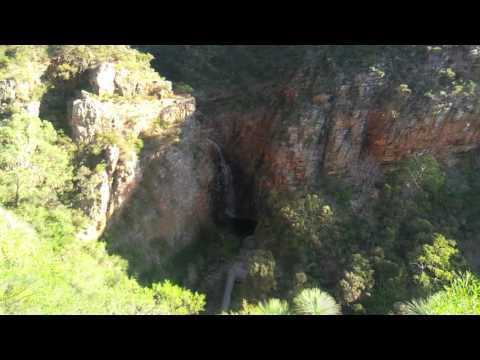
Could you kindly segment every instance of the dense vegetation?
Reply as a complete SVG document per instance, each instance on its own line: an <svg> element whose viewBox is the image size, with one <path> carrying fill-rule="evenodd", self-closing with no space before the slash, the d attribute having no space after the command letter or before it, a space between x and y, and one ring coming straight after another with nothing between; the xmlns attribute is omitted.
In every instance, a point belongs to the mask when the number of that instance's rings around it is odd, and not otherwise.
<svg viewBox="0 0 480 360"><path fill-rule="evenodd" d="M74 146L68 139L57 134L50 123L22 115L16 115L11 119L3 120L0 124L0 141L2 148L0 159L0 183L1 203L4 208L0 208L1 259L0 264L0 312L6 314L16 313L51 314L71 313L76 314L185 314L198 313L203 309L204 297L179 288L167 281L161 284L154 284L149 288L142 288L135 280L128 277L126 271L127 263L117 257L108 255L102 242L80 242L75 236L86 222L85 215L72 207L74 180L72 161Z"/></svg>
<svg viewBox="0 0 480 360"><path fill-rule="evenodd" d="M14 80L23 85L17 88L16 98L21 102L41 101L40 117L28 115L13 103L0 111L0 314L198 314L204 312L207 299L201 294L176 285L189 286L189 265L199 263L206 269L217 261L234 259L241 247L235 238L216 229L160 267L152 268L145 264L143 249L132 248L127 260L108 252L103 242L81 240L79 235L91 221L83 205L94 200L99 174L105 171L105 164L97 159L113 144L120 149L121 159L139 154L145 145L141 139L116 132L97 134L94 142L85 146L74 144L69 136L66 105L82 87L89 88L84 72L103 61L113 62L118 69L128 69L127 82L157 81L163 78L150 67L151 62L176 82L173 89L180 94L188 94L235 85L248 87L249 81L271 82L305 59L306 47L280 46L237 46L229 48L218 46L191 47L146 45L138 48L154 53L155 57L127 46L93 45L58 45L28 46L0 45L0 80ZM260 246L248 255L246 280L233 292L232 315L438 314L480 314L480 285L478 261L469 255L480 232L480 166L477 153L467 153L455 167L447 167L430 154L413 156L397 164L384 173L321 178L321 186L288 198L272 193L268 211L260 221L256 236ZM437 69L434 77L422 70L416 73L403 65L416 59L442 53L446 47L411 46L399 57L400 48L381 46L324 46L316 54L328 69L338 65L347 74L365 69L398 85L394 89L404 95L417 91L432 99L441 98L447 103L454 97L473 97L479 74L457 74L450 66ZM143 271L141 278L129 270L132 264ZM187 48L191 56L180 56Z"/></svg>
<svg viewBox="0 0 480 360"><path fill-rule="evenodd" d="M334 294L346 313L357 314L394 313L400 304L411 299L426 298L440 292L428 301L437 313L458 312L475 309L478 303L474 288L477 281L475 275L468 275L468 281L462 281L457 274L472 269L469 263L476 267L474 259L468 257L470 241L479 230L478 175L480 170L471 157L467 156L462 165L447 173L431 155L412 157L400 164L377 184L378 198L364 200L361 218L349 205L361 191L358 187L338 178L330 182L321 193L304 195L283 205L275 198L272 203L275 210L270 219L266 219L262 227L265 239L278 239L265 242L264 246L272 251L284 274L297 274L290 279L284 277L277 288L277 295L289 296L289 290L297 288L298 278L302 279L302 287L318 286ZM471 303L462 310L453 310L456 295L466 298L472 294Z"/></svg>
<svg viewBox="0 0 480 360"><path fill-rule="evenodd" d="M102 242L79 240L78 235L90 221L77 204L87 196L92 184L83 149L78 148L63 132L54 128L52 122L28 115L19 109L11 109L0 119L0 314L197 314L204 310L205 297L174 285L168 280L145 287L140 286L136 280L127 275L127 262L117 256L108 254ZM0 79L32 80L32 74L28 72L32 67L53 57L58 62L49 75L67 81L95 62L102 60L118 61L132 70L160 77L147 66L151 58L126 47L112 46L1 46L0 51ZM51 81L51 86L59 85Z"/></svg>

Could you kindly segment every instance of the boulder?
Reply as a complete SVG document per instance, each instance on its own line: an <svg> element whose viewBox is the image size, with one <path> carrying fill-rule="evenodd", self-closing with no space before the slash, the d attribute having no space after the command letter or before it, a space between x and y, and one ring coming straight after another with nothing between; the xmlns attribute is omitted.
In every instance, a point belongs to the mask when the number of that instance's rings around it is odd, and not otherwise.
<svg viewBox="0 0 480 360"><path fill-rule="evenodd" d="M110 95L114 94L115 88L115 69L114 64L110 63L102 63L97 67L91 70L91 72L89 80L93 90L97 95Z"/></svg>
<svg viewBox="0 0 480 360"><path fill-rule="evenodd" d="M71 121L72 133L74 141L86 143L92 141L99 125L99 118L101 118L101 103L89 97L82 91L82 98L78 99L73 102L71 114Z"/></svg>
<svg viewBox="0 0 480 360"><path fill-rule="evenodd" d="M114 80L115 92L119 95L125 97L131 97L136 95L137 89L137 82L132 79L128 70L122 68L116 75Z"/></svg>

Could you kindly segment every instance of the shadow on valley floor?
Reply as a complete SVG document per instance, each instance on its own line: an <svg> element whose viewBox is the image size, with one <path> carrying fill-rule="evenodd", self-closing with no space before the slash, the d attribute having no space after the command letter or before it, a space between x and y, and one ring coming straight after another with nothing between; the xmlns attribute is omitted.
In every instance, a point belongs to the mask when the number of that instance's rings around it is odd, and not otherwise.
<svg viewBox="0 0 480 360"><path fill-rule="evenodd" d="M115 232L109 231L103 237L110 254L120 256L128 262L128 273L137 279L143 286L149 286L153 283L168 280L192 290L202 292L206 290L204 285L205 279L210 277L235 258L242 248L242 240L254 234L257 225L257 221L250 219L227 218L215 226L202 228L199 232L197 239L191 244L176 253L167 261L157 265L148 262L149 254L134 246L119 246L114 242ZM160 254L165 251L160 245L157 250Z"/></svg>

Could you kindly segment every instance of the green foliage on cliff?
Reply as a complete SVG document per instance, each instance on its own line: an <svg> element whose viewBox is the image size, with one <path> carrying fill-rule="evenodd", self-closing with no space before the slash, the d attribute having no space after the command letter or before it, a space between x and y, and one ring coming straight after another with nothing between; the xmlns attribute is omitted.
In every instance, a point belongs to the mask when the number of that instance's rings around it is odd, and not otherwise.
<svg viewBox="0 0 480 360"><path fill-rule="evenodd" d="M174 92L178 94L193 94L194 90L190 85L181 82L179 83L174 83L173 88Z"/></svg>
<svg viewBox="0 0 480 360"><path fill-rule="evenodd" d="M41 77L48 64L49 59L47 50L48 46L44 45L0 45L0 80L13 80L17 83L16 90L16 98L25 101L39 100L47 90L48 85L41 82Z"/></svg>
<svg viewBox="0 0 480 360"><path fill-rule="evenodd" d="M0 45L0 80L5 79L14 79L18 81L29 80L31 75L33 75L37 64L41 63L46 64L48 61L48 45Z"/></svg>
<svg viewBox="0 0 480 360"><path fill-rule="evenodd" d="M88 78L91 70L101 63L108 62L114 64L117 70L115 81L120 93L131 98L141 93L143 97L148 98L152 91L156 91L155 98L161 93L169 93L166 86L161 86L163 78L149 66L153 58L150 54L138 51L127 45L0 45L0 80L14 80L11 86L15 93L15 104L26 104L35 101L40 102L40 111L43 118L50 121L67 133L69 126L67 121L68 111L68 104L76 97L79 90L91 90ZM15 110L13 106L8 110Z"/></svg>
<svg viewBox="0 0 480 360"><path fill-rule="evenodd" d="M55 67L52 76L59 79L68 80L73 78L84 71L102 62L111 62L117 65L118 69L125 69L137 76L137 79L160 80L160 76L150 68L150 63L154 57L149 54L140 52L127 45L50 45L48 48L49 56L55 61Z"/></svg>
<svg viewBox="0 0 480 360"><path fill-rule="evenodd" d="M250 84L256 82L261 82L274 80L276 76L280 75L285 67L301 63L305 46L272 46L268 45L254 46L237 45L231 46L213 45L139 45L136 48L154 55L155 59L152 63L157 70L175 82L183 82L191 85L196 90L218 90L227 87L243 87L248 94Z"/></svg>
<svg viewBox="0 0 480 360"><path fill-rule="evenodd" d="M0 314L198 314L204 309L205 297L174 285L169 282L156 283L147 288L139 285L137 281L127 275L127 262L117 256L109 255L101 242L79 240L78 235L89 223L84 214L72 206L76 197L86 189L78 188L82 174L78 173L74 176L74 154L75 148L69 140L54 130L51 124L34 117L17 114L0 122Z"/></svg>
<svg viewBox="0 0 480 360"><path fill-rule="evenodd" d="M143 142L141 138L135 137L130 131L124 134L114 131L97 134L94 141L90 144L88 150L94 155L100 155L104 151L110 146L115 146L119 149L120 153L120 157L123 159L129 159L133 157L131 156L139 155L143 147Z"/></svg>
<svg viewBox="0 0 480 360"><path fill-rule="evenodd" d="M51 123L23 115L14 115L11 119L7 119L0 122L0 202L6 204L17 207L23 203L36 204L45 204L50 207L57 203L64 193L69 190L73 176L73 169L71 165L72 155L72 144L64 137L56 133Z"/></svg>

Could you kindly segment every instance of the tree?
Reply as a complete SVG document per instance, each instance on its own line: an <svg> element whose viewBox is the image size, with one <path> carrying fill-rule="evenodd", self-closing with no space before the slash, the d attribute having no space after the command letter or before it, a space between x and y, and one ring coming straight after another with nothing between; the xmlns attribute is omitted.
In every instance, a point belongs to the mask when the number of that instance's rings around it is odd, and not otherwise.
<svg viewBox="0 0 480 360"><path fill-rule="evenodd" d="M294 241L302 245L312 245L318 247L322 246L324 240L331 240L335 227L335 221L333 212L330 206L324 203L319 195L315 194L309 194L302 198L288 205L283 207L280 211L281 218L287 225L288 236Z"/></svg>
<svg viewBox="0 0 480 360"><path fill-rule="evenodd" d="M275 275L275 271L276 263L273 255L270 251L260 250L256 250L247 255L246 262L246 280L238 286L237 290L240 298L247 298L256 301L264 300L267 295L275 289L277 285Z"/></svg>
<svg viewBox="0 0 480 360"><path fill-rule="evenodd" d="M17 207L23 202L46 205L58 203L59 196L69 188L73 176L71 163L71 151L69 142L56 133L52 125L48 122L22 114L14 114L11 119L0 121L0 203L9 206Z"/></svg>
<svg viewBox="0 0 480 360"><path fill-rule="evenodd" d="M354 254L352 257L352 263L349 271L345 271L343 279L339 283L341 293L344 303L351 304L360 300L365 296L369 294L369 291L374 287L374 271L368 260L360 254Z"/></svg>
<svg viewBox="0 0 480 360"><path fill-rule="evenodd" d="M417 155L403 161L400 165L397 170L392 173L395 178L395 185L402 187L402 192L406 195L412 196L420 192L427 192L431 194L437 194L445 184L445 175L441 169L440 165L436 159L430 154L426 154L422 155Z"/></svg>
<svg viewBox="0 0 480 360"><path fill-rule="evenodd" d="M464 265L464 260L460 255L455 241L447 239L442 234L435 234L431 244L426 244L421 246L411 255L415 273L413 277L415 283L421 287L425 291L434 291L438 290L453 280L455 271L461 269Z"/></svg>

